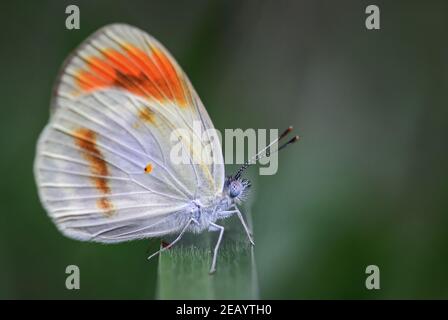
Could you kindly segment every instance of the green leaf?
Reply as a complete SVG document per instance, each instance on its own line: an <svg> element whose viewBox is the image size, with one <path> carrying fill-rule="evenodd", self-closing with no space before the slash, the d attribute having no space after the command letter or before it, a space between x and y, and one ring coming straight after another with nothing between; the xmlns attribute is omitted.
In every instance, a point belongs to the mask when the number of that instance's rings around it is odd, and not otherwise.
<svg viewBox="0 0 448 320"><path fill-rule="evenodd" d="M200 234L185 234L181 241L168 250L160 254L159 258L157 298L162 299L258 299L258 285L253 246L249 242L240 221L235 216L223 221L216 222L225 227L224 234L217 260L217 270L213 275L209 274L213 250L217 240L219 232L204 232ZM251 220L247 216L249 227Z"/></svg>

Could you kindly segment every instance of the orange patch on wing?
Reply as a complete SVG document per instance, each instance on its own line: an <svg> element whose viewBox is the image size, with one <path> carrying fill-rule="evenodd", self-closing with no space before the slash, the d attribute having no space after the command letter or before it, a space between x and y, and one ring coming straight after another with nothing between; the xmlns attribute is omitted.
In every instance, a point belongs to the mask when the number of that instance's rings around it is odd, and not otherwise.
<svg viewBox="0 0 448 320"><path fill-rule="evenodd" d="M184 94L183 83L180 79L178 73L175 68L171 62L169 57L164 54L163 52L156 48L153 50L154 54L155 60L157 60L158 64L161 68L162 73L164 74L164 78L166 82L167 87L165 87L165 90L171 88L172 93L174 99L183 106L187 105L186 104L186 98Z"/></svg>
<svg viewBox="0 0 448 320"><path fill-rule="evenodd" d="M147 173L151 173L153 169L152 165L151 164L147 164L144 170L146 174Z"/></svg>
<svg viewBox="0 0 448 320"><path fill-rule="evenodd" d="M88 162L90 167L90 171L93 175L97 175L99 177L92 177L92 180L97 190L103 194L110 194L110 188L107 179L101 176L107 176L109 173L107 165L101 153L96 144L96 135L94 131L85 128L81 128L74 131L75 143L83 152L83 156ZM97 206L101 209L108 215L112 212L113 204L105 197L104 197L97 201Z"/></svg>
<svg viewBox="0 0 448 320"><path fill-rule="evenodd" d="M159 49L153 47L153 53L150 55L138 48L129 44L123 44L124 50L120 52L114 49L108 49L103 51L103 57L93 56L87 59L88 67L79 71L76 77L77 83L83 91L91 91L108 87L115 87L127 90L137 95L161 101L169 100L174 102L183 107L187 106L187 99L185 95L183 81L168 57Z"/></svg>

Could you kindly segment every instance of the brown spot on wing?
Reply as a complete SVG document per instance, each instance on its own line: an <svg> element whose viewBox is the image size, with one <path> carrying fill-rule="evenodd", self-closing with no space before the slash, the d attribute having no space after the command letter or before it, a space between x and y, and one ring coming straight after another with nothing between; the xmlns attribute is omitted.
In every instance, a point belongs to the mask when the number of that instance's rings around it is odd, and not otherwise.
<svg viewBox="0 0 448 320"><path fill-rule="evenodd" d="M110 194L110 189L106 176L108 176L109 172L106 161L103 159L103 155L98 148L96 142L96 133L90 129L84 128L80 128L74 131L75 140L75 144L81 149L83 157L88 161L91 174L96 176L91 178L97 190L103 194ZM113 211L113 204L105 197L104 197L97 201L97 205L100 209L104 210L105 214L110 215Z"/></svg>
<svg viewBox="0 0 448 320"><path fill-rule="evenodd" d="M108 198L104 197L98 200L97 201L97 207L103 210L104 214L110 216L108 215L112 215L114 212L114 208L112 203Z"/></svg>
<svg viewBox="0 0 448 320"><path fill-rule="evenodd" d="M148 122L154 124L154 112L148 108L147 107L143 107L145 108L140 109L139 114L139 118L145 122Z"/></svg>
<svg viewBox="0 0 448 320"><path fill-rule="evenodd" d="M137 129L140 128L141 124L145 123L149 123L153 125L155 125L155 114L149 107L145 106L142 107L142 108L138 110L138 116L137 114L138 120L133 123L133 127Z"/></svg>

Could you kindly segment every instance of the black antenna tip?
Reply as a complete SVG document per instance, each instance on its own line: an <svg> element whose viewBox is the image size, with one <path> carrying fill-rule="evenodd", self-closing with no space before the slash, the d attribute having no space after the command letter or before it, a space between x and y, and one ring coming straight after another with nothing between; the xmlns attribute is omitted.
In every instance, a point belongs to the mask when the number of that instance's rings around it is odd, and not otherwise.
<svg viewBox="0 0 448 320"><path fill-rule="evenodd" d="M279 140L286 136L288 134L293 130L293 126L290 126L280 135Z"/></svg>
<svg viewBox="0 0 448 320"><path fill-rule="evenodd" d="M300 141L300 136L296 135L298 136L295 136L287 142L280 147L279 146L278 151L282 150L283 149L287 146L293 143L298 141L299 139Z"/></svg>
<svg viewBox="0 0 448 320"><path fill-rule="evenodd" d="M297 135L292 138L286 143L285 144L284 146L297 142L300 138L301 137Z"/></svg>

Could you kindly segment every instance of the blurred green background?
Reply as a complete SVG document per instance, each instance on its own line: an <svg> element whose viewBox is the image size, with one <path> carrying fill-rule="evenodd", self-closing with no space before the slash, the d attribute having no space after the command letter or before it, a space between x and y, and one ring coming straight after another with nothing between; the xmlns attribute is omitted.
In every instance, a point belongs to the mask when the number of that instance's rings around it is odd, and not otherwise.
<svg viewBox="0 0 448 320"><path fill-rule="evenodd" d="M99 27L112 22L125 22L139 27L157 37L175 56L194 84L217 128L284 128L292 124L303 137L303 141L281 154L278 174L254 178L255 200L252 207L256 242L255 252L262 298L448 298L448 217L447 213L448 169L448 80L448 3L439 1L157 1L2 1L0 6L1 64L0 164L0 298L153 298L155 293L157 261L146 262L146 256L157 247L157 241L140 241L107 246L69 240L59 233L46 215L38 199L32 171L36 140L48 120L51 89L61 63L72 50ZM381 9L381 31L368 31L365 27L365 7L373 2ZM81 268L81 291L65 290L65 266L75 264ZM65 30L65 6L76 3L81 9L81 30ZM370 291L365 288L365 267L371 264L379 265L381 272L381 289Z"/></svg>

